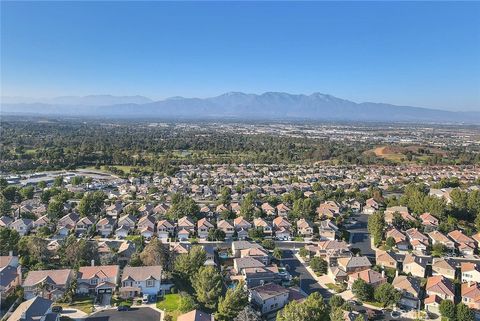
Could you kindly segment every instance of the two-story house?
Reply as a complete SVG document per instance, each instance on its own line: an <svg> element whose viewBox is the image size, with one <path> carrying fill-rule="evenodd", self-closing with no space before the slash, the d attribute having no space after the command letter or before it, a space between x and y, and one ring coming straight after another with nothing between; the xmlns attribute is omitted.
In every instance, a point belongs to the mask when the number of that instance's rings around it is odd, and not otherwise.
<svg viewBox="0 0 480 321"><path fill-rule="evenodd" d="M24 298L27 300L32 298L38 296L52 300L56 300L63 296L67 290L74 276L74 271L71 269L62 269L60 270L48 270L30 271L23 282L22 286L24 290Z"/></svg>
<svg viewBox="0 0 480 321"><path fill-rule="evenodd" d="M113 265L97 266L93 265L89 266L80 267L77 274L77 293L83 294L92 293L98 294L109 293L109 294L114 293L116 286L118 282L119 274L119 265Z"/></svg>
<svg viewBox="0 0 480 321"><path fill-rule="evenodd" d="M129 298L147 294L148 295L156 295L161 291L162 268L161 266L148 266L134 267L128 266L124 268L121 279L121 286L119 290L121 297L125 298Z"/></svg>
<svg viewBox="0 0 480 321"><path fill-rule="evenodd" d="M214 228L213 224L212 224L205 218L201 218L203 219L198 220L197 225L197 234L200 239L207 239L208 235L210 230Z"/></svg>

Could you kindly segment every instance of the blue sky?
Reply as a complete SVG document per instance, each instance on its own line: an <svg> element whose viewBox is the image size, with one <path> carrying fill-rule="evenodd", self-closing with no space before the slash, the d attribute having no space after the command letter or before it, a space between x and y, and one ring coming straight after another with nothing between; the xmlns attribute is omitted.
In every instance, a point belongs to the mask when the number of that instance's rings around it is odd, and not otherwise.
<svg viewBox="0 0 480 321"><path fill-rule="evenodd" d="M143 95L156 99L173 96L206 97L230 91L257 93L268 91L283 91L293 93L322 92L359 102L370 101L458 110L480 110L480 2L242 2L1 2L1 87L3 96L45 97L94 94Z"/></svg>

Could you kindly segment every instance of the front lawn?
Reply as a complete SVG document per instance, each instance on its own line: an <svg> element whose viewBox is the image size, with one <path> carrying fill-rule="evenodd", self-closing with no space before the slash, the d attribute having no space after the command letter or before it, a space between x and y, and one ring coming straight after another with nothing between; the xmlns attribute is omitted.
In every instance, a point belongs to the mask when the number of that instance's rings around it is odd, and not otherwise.
<svg viewBox="0 0 480 321"><path fill-rule="evenodd" d="M88 296L76 296L75 298L74 296L72 303L59 303L59 305L65 308L73 308L84 312L88 314L92 313L93 311L93 298Z"/></svg>
<svg viewBox="0 0 480 321"><path fill-rule="evenodd" d="M180 302L180 295L178 294L166 294L165 296L158 301L156 305L158 309L165 311L167 314L172 316L174 321L175 321L180 314L182 314L178 309Z"/></svg>

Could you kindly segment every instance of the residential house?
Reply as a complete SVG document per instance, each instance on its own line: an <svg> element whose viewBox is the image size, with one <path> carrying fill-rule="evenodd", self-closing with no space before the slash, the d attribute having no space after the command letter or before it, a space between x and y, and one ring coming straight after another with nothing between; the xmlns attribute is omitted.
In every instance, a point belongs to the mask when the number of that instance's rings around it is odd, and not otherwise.
<svg viewBox="0 0 480 321"><path fill-rule="evenodd" d="M455 297L455 293L453 283L448 279L443 276L438 275L436 276L432 276L427 278L426 288L425 288L427 296L432 296L436 295L442 299L447 299L453 302Z"/></svg>
<svg viewBox="0 0 480 321"><path fill-rule="evenodd" d="M410 214L407 207L403 206L395 206L391 207L387 207L384 213L385 217L385 222L389 224L392 224L394 216L394 214L398 213L404 220L408 220L415 221L415 218L412 216Z"/></svg>
<svg viewBox="0 0 480 321"><path fill-rule="evenodd" d="M188 231L188 232L193 234L195 231L195 224L192 219L186 216L185 216L177 220L177 231L181 231L182 229Z"/></svg>
<svg viewBox="0 0 480 321"><path fill-rule="evenodd" d="M429 240L427 236L423 234L415 228L412 228L406 231L407 238L409 239L409 240L413 250L414 250L421 253L425 253L429 245Z"/></svg>
<svg viewBox="0 0 480 321"><path fill-rule="evenodd" d="M275 235L276 239L283 240L289 240L291 237L291 223L284 217L277 216L273 221L273 226L275 231Z"/></svg>
<svg viewBox="0 0 480 321"><path fill-rule="evenodd" d="M237 274L241 274L244 269L251 268L256 268L265 267L265 264L259 260L255 258L251 257L244 257L242 258L234 258L234 269Z"/></svg>
<svg viewBox="0 0 480 321"><path fill-rule="evenodd" d="M351 257L342 257L337 259L338 267L348 274L365 270L369 269L372 265L368 258L365 256L355 256Z"/></svg>
<svg viewBox="0 0 480 321"><path fill-rule="evenodd" d="M23 218L19 218L12 222L8 227L17 231L20 235L21 236L25 236L33 227L33 220L31 219Z"/></svg>
<svg viewBox="0 0 480 321"><path fill-rule="evenodd" d="M213 315L207 313L200 310L193 310L189 312L184 314L179 315L176 320L179 321L214 321L214 319Z"/></svg>
<svg viewBox="0 0 480 321"><path fill-rule="evenodd" d="M0 228L5 228L10 227L10 224L14 221L10 216L4 215L0 217Z"/></svg>
<svg viewBox="0 0 480 321"><path fill-rule="evenodd" d="M331 218L336 216L340 214L340 206L334 201L327 201L323 203L321 203L318 208L317 206L316 212L319 216L321 218Z"/></svg>
<svg viewBox="0 0 480 321"><path fill-rule="evenodd" d="M123 207L122 202L120 201L116 201L116 202L106 208L106 215L111 217L114 219L115 219L122 213Z"/></svg>
<svg viewBox="0 0 480 321"><path fill-rule="evenodd" d="M366 204L363 208L363 212L366 214L372 214L377 211L379 210L380 205L375 199L371 198L366 200Z"/></svg>
<svg viewBox="0 0 480 321"><path fill-rule="evenodd" d="M160 240L165 241L174 234L175 228L175 227L170 221L166 220L160 220L157 224L157 235Z"/></svg>
<svg viewBox="0 0 480 321"><path fill-rule="evenodd" d="M397 269L397 267L398 263L396 258L395 253L378 250L376 252L376 264L385 268L388 268Z"/></svg>
<svg viewBox="0 0 480 321"><path fill-rule="evenodd" d="M155 229L155 219L153 216L149 215L143 215L139 220L137 224L137 228L140 234L141 235L147 239L149 239L154 235Z"/></svg>
<svg viewBox="0 0 480 321"><path fill-rule="evenodd" d="M134 216L130 214L125 214L119 218L117 224L120 228L122 225L124 229L128 231L135 229L136 221L137 223L137 218Z"/></svg>
<svg viewBox="0 0 480 321"><path fill-rule="evenodd" d="M477 321L480 316L480 281L478 282L474 282L462 283L461 288L461 301L470 308L474 311Z"/></svg>
<svg viewBox="0 0 480 321"><path fill-rule="evenodd" d="M232 224L225 220L222 220L217 223L217 228L221 230L225 233L226 237L226 239L231 239L233 236L235 232L234 226Z"/></svg>
<svg viewBox="0 0 480 321"><path fill-rule="evenodd" d="M278 216L285 217L287 217L291 210L288 206L283 203L281 203L277 205L276 208Z"/></svg>
<svg viewBox="0 0 480 321"><path fill-rule="evenodd" d="M210 230L214 228L213 224L212 224L205 218L201 218L197 223L197 234L200 239L207 239L208 235Z"/></svg>
<svg viewBox="0 0 480 321"><path fill-rule="evenodd" d="M36 229L47 226L47 227L50 225L51 221L48 215L43 215L33 222L33 228Z"/></svg>
<svg viewBox="0 0 480 321"><path fill-rule="evenodd" d="M18 262L18 256L15 256L10 252L8 256L0 256L0 304L4 305L3 304L4 300L8 295L14 291L17 286L21 285L22 275L22 271L21 267Z"/></svg>
<svg viewBox="0 0 480 321"><path fill-rule="evenodd" d="M148 266L134 267L128 266L124 268L121 279L121 286L119 290L120 294L123 298L129 298L142 295L157 295L161 291L162 267L160 266Z"/></svg>
<svg viewBox="0 0 480 321"><path fill-rule="evenodd" d="M263 203L261 206L262 211L266 214L270 216L275 216L276 214L275 208L268 203Z"/></svg>
<svg viewBox="0 0 480 321"><path fill-rule="evenodd" d="M392 228L386 232L386 238L392 237L395 240L396 246L399 250L408 250L409 246L409 242L407 240L407 236L395 228Z"/></svg>
<svg viewBox="0 0 480 321"><path fill-rule="evenodd" d="M319 232L320 240L335 240L337 234L339 229L338 228L330 219L326 219L319 222L319 224L318 228Z"/></svg>
<svg viewBox="0 0 480 321"><path fill-rule="evenodd" d="M262 218L255 218L253 222L255 228L263 229L264 237L271 237L273 232L272 226L265 220Z"/></svg>
<svg viewBox="0 0 480 321"><path fill-rule="evenodd" d="M463 283L472 282L480 282L480 264L473 263L469 262L462 262L461 265L461 280Z"/></svg>
<svg viewBox="0 0 480 321"><path fill-rule="evenodd" d="M91 218L87 217L83 217L78 220L75 226L75 233L78 235L84 234L88 233L93 226L94 225L94 221Z"/></svg>
<svg viewBox="0 0 480 321"><path fill-rule="evenodd" d="M408 253L405 256L403 263L403 272L407 274L410 274L417 277L424 278L426 274L427 259Z"/></svg>
<svg viewBox="0 0 480 321"><path fill-rule="evenodd" d="M476 249L477 244L475 240L465 235L462 231L458 230L456 230L447 234L448 237L456 243L460 252L461 253L465 255L473 255L474 251L475 247Z"/></svg>
<svg viewBox="0 0 480 321"><path fill-rule="evenodd" d="M234 222L234 226L235 230L237 233L237 237L239 240L243 240L247 238L248 236L248 231L251 227L252 226L248 221L243 218L243 216L238 216L240 217L235 218Z"/></svg>
<svg viewBox="0 0 480 321"><path fill-rule="evenodd" d="M56 321L60 320L60 314L51 313L52 300L43 298L39 296L36 296L31 298L26 301L19 304L19 305L6 320L7 321Z"/></svg>
<svg viewBox="0 0 480 321"><path fill-rule="evenodd" d="M69 232L75 229L77 222L79 221L80 217L77 213L73 212L66 215L59 219L57 223L57 228L58 234L64 236L68 235Z"/></svg>
<svg viewBox="0 0 480 321"><path fill-rule="evenodd" d="M115 222L111 217L105 217L101 219L97 222L96 228L97 232L103 237L107 237L112 234L114 230Z"/></svg>
<svg viewBox="0 0 480 321"><path fill-rule="evenodd" d="M441 275L446 277L452 280L454 280L456 276L456 267L454 261L451 261L445 258L435 258L433 259L432 268L432 275Z"/></svg>
<svg viewBox="0 0 480 321"><path fill-rule="evenodd" d="M314 232L313 227L313 225L307 220L303 218L297 220L297 231L299 235L306 238L310 238L312 237Z"/></svg>
<svg viewBox="0 0 480 321"><path fill-rule="evenodd" d="M233 256L239 258L241 254L241 251L245 249L259 248L263 248L262 247L261 245L257 243L253 243L248 241L241 240L239 241L233 241L231 244L231 248Z"/></svg>
<svg viewBox="0 0 480 321"><path fill-rule="evenodd" d="M251 303L254 307L258 308L262 315L266 315L282 308L288 303L289 295L288 289L280 285L273 283L267 284L252 288L249 291L249 299Z"/></svg>
<svg viewBox="0 0 480 321"><path fill-rule="evenodd" d="M394 279L392 283L393 287L402 293L402 296L399 303L400 305L408 307L408 308L417 309L420 307L420 302L421 284L419 279L409 276L401 275L397 275Z"/></svg>
<svg viewBox="0 0 480 321"><path fill-rule="evenodd" d="M256 247L252 248L249 248L241 250L240 251L240 257L242 258L247 257L251 257L256 259L260 261L264 264L267 265L270 263L270 259L268 251L261 247Z"/></svg>
<svg viewBox="0 0 480 321"><path fill-rule="evenodd" d="M436 230L438 227L439 223L438 219L429 213L422 213L424 214L420 215L420 220L421 220L426 232Z"/></svg>
<svg viewBox="0 0 480 321"><path fill-rule="evenodd" d="M24 290L24 298L28 300L36 296L40 296L52 300L56 300L63 296L63 295L67 290L74 276L74 271L71 269L63 269L59 270L48 270L30 271L23 282L22 286Z"/></svg>
<svg viewBox="0 0 480 321"><path fill-rule="evenodd" d="M443 244L446 248L451 249L455 249L455 242L440 232L438 231L433 231L429 233L428 234L428 235L431 241L432 245L434 245L438 243L441 244Z"/></svg>
<svg viewBox="0 0 480 321"><path fill-rule="evenodd" d="M356 280L360 279L373 286L374 287L376 287L382 284L387 283L387 279L384 274L384 272L380 273L375 271L371 269L367 269L362 271L352 273L348 275L348 288L351 289L353 284Z"/></svg>
<svg viewBox="0 0 480 321"><path fill-rule="evenodd" d="M80 267L77 274L77 293L84 294L92 293L97 294L101 294L105 293L112 294L115 290L116 286L118 282L119 274L119 265L113 265L95 266L92 261L92 266L88 266Z"/></svg>
<svg viewBox="0 0 480 321"><path fill-rule="evenodd" d="M430 296L426 297L424 301L425 309L427 312L432 313L438 315L440 315L440 309L439 309L442 298L437 295L428 295Z"/></svg>

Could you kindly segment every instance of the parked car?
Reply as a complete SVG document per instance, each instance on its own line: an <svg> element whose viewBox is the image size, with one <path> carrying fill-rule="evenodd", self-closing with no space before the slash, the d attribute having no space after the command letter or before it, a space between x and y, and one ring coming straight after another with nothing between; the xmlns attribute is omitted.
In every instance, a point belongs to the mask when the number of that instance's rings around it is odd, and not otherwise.
<svg viewBox="0 0 480 321"><path fill-rule="evenodd" d="M61 313L63 311L63 307L61 306L53 306L51 309L52 312L57 313Z"/></svg>
<svg viewBox="0 0 480 321"><path fill-rule="evenodd" d="M117 311L129 311L130 309L131 308L127 305L120 305L117 307Z"/></svg>

